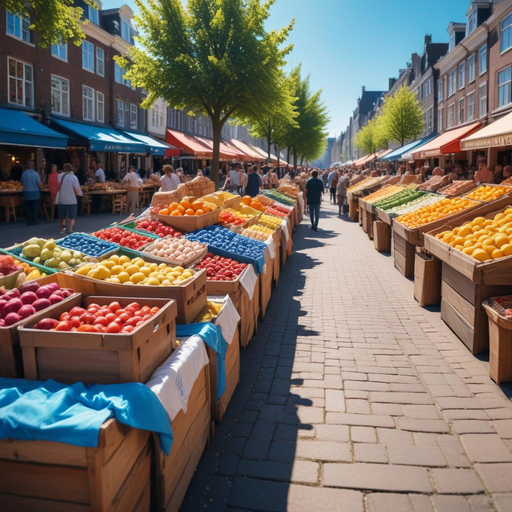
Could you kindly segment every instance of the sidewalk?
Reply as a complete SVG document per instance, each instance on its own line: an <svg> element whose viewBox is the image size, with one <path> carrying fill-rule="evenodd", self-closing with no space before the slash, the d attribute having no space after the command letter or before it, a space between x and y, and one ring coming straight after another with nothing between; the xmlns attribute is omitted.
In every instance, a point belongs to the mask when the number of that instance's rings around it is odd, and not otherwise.
<svg viewBox="0 0 512 512"><path fill-rule="evenodd" d="M286 266L256 338L242 354L240 383L225 417L201 461L188 492L182 510L223 510L387 512L475 512L495 510L504 512L512 510L512 405L503 392L510 394L511 388L501 390L489 379L487 364L473 357L440 318L439 312L420 308L413 298L413 285L394 269L392 259L377 252L358 225L337 217L337 209L323 201L319 233L312 233L305 220L294 235L294 252Z"/></svg>

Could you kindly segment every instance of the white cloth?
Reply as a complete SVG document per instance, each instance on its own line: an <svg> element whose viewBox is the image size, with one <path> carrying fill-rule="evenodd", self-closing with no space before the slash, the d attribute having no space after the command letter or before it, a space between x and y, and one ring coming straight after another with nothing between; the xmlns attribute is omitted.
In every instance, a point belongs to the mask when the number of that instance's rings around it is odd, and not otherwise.
<svg viewBox="0 0 512 512"><path fill-rule="evenodd" d="M97 179L99 183L104 183L106 180L105 174L103 169L101 167L95 171L95 176Z"/></svg>
<svg viewBox="0 0 512 512"><path fill-rule="evenodd" d="M73 173L62 173L58 176L59 190L59 196L58 200L59 204L66 205L70 205L77 204L77 196L83 196L78 179Z"/></svg>
<svg viewBox="0 0 512 512"><path fill-rule="evenodd" d="M199 336L195 335L181 340L181 344L154 373L146 384L156 395L167 412L171 422L181 410L187 412L188 400L193 386L201 370L209 361L204 342Z"/></svg>
<svg viewBox="0 0 512 512"><path fill-rule="evenodd" d="M289 222L288 218L285 218L281 224L281 231L283 232L286 242L287 246L289 243L289 233L288 226Z"/></svg>
<svg viewBox="0 0 512 512"><path fill-rule="evenodd" d="M236 309L229 295L227 295L218 299L214 297L209 297L207 298L213 302L223 302L224 304L214 323L214 325L221 327L223 337L228 344L232 343L238 324L241 318Z"/></svg>
<svg viewBox="0 0 512 512"><path fill-rule="evenodd" d="M134 188L139 187L143 184L143 180L134 172L129 172L123 179L123 183L127 183L129 186Z"/></svg>
<svg viewBox="0 0 512 512"><path fill-rule="evenodd" d="M300 210L302 213L304 210L304 198L302 194L303 193L299 194L298 199Z"/></svg>
<svg viewBox="0 0 512 512"><path fill-rule="evenodd" d="M160 178L161 187L161 191L163 192L167 192L176 190L181 183L179 177L175 174L174 173L169 176L165 175Z"/></svg>
<svg viewBox="0 0 512 512"><path fill-rule="evenodd" d="M270 239L266 241L268 251L271 259L274 259L276 249L275 244L272 236Z"/></svg>
<svg viewBox="0 0 512 512"><path fill-rule="evenodd" d="M240 175L239 171L234 170L230 170L228 175L230 179L230 185L233 186L233 185L240 186Z"/></svg>
<svg viewBox="0 0 512 512"><path fill-rule="evenodd" d="M240 284L246 291L248 295L250 300L252 300L257 283L258 277L252 265L248 265L246 269L242 275L240 279Z"/></svg>

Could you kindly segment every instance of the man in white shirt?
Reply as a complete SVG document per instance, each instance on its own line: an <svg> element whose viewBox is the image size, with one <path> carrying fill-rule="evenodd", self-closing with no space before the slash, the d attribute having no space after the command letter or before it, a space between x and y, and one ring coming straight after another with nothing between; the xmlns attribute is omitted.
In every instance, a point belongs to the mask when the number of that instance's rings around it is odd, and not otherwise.
<svg viewBox="0 0 512 512"><path fill-rule="evenodd" d="M82 191L78 179L74 174L72 164L66 163L63 167L64 172L58 176L59 189L58 192L58 209L60 224L60 230L62 234L65 230L65 226L67 223L67 234L72 233L77 216L78 205L77 196L83 196Z"/></svg>
<svg viewBox="0 0 512 512"><path fill-rule="evenodd" d="M143 182L142 180L135 171L135 167L130 165L127 175L124 177L122 182L128 184L127 201L127 206L128 214L134 214L139 202L139 194L140 188Z"/></svg>
<svg viewBox="0 0 512 512"><path fill-rule="evenodd" d="M180 180L174 172L174 168L170 165L165 165L162 170L163 170L164 174L160 179L161 186L160 191L163 192L167 192L176 190L180 184Z"/></svg>
<svg viewBox="0 0 512 512"><path fill-rule="evenodd" d="M236 167L231 169L228 174L229 182L228 189L237 194L241 185L240 180L240 167L237 163Z"/></svg>
<svg viewBox="0 0 512 512"><path fill-rule="evenodd" d="M97 164L96 167L95 176L97 180L98 183L105 183L106 179L104 170L102 168L101 164Z"/></svg>

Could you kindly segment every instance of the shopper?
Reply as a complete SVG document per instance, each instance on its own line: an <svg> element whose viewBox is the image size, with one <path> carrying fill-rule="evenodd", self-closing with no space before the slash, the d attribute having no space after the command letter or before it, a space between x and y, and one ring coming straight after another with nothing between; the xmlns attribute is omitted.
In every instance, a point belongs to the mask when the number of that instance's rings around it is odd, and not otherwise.
<svg viewBox="0 0 512 512"><path fill-rule="evenodd" d="M28 161L26 165L26 169L21 176L21 181L23 188L23 195L26 208L29 226L38 224L41 180L39 174L35 170L33 161Z"/></svg>
<svg viewBox="0 0 512 512"><path fill-rule="evenodd" d="M63 168L64 172L58 176L59 189L58 198L58 208L60 224L60 232L64 234L65 230L69 234L73 232L73 228L77 217L78 207L77 196L83 196L78 179L74 174L72 164L66 163Z"/></svg>
<svg viewBox="0 0 512 512"><path fill-rule="evenodd" d="M338 180L336 188L336 193L339 210L339 216L341 216L343 207L344 203L345 204L347 192L350 182L349 176L345 173L341 172L341 175Z"/></svg>
<svg viewBox="0 0 512 512"><path fill-rule="evenodd" d="M306 182L304 193L304 201L307 206L308 204L311 222L311 230L318 231L318 226L321 200L324 189L324 184L322 180L318 178L318 171L314 170L312 173L312 177Z"/></svg>
<svg viewBox="0 0 512 512"><path fill-rule="evenodd" d="M336 197L337 175L337 171L336 169L332 169L332 171L328 173L327 182L327 187L329 188L330 194L330 202L334 204L336 204Z"/></svg>
<svg viewBox="0 0 512 512"><path fill-rule="evenodd" d="M48 176L48 185L50 194L51 210L51 222L55 222L55 201L59 186L58 177L59 177L57 165L52 164L50 168L50 172Z"/></svg>
<svg viewBox="0 0 512 512"><path fill-rule="evenodd" d="M160 179L161 186L160 191L163 192L167 192L176 190L181 183L179 177L175 174L174 169L171 165L168 164L163 166L163 170L164 174Z"/></svg>
<svg viewBox="0 0 512 512"><path fill-rule="evenodd" d="M252 197L254 197L259 194L260 186L261 185L260 181L260 177L251 165L248 168L247 185L246 190L246 194Z"/></svg>
<svg viewBox="0 0 512 512"><path fill-rule="evenodd" d="M128 184L127 201L127 214L134 214L137 208L138 208L140 188L143 182L143 180L136 174L134 166L130 166L127 174L124 178L122 182Z"/></svg>
<svg viewBox="0 0 512 512"><path fill-rule="evenodd" d="M105 177L105 173L100 163L96 165L95 177L98 183L105 183L106 179Z"/></svg>
<svg viewBox="0 0 512 512"><path fill-rule="evenodd" d="M494 183L494 177L493 173L489 170L487 166L487 161L482 158L478 162L478 166L479 170L475 174L474 181L480 184L483 183Z"/></svg>
<svg viewBox="0 0 512 512"><path fill-rule="evenodd" d="M507 165L504 167L503 174L503 179L504 181L512 177L512 167L511 165Z"/></svg>
<svg viewBox="0 0 512 512"><path fill-rule="evenodd" d="M240 186L240 168L238 163L236 166L231 168L228 174L228 177L226 181L227 185L226 185L228 190L234 193L238 193Z"/></svg>
<svg viewBox="0 0 512 512"><path fill-rule="evenodd" d="M273 189L277 189L279 185L279 180L274 168L271 167L269 171L269 179L270 187Z"/></svg>

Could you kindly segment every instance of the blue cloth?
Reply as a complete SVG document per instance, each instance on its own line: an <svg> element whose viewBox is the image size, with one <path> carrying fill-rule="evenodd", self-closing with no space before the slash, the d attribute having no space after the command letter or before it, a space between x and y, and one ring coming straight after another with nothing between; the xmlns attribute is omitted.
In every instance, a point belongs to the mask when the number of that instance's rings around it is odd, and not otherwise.
<svg viewBox="0 0 512 512"><path fill-rule="evenodd" d="M22 174L21 178L21 182L23 187L24 195L24 200L36 200L40 199L40 191L39 186L41 182L39 174L35 170L31 169L26 169Z"/></svg>
<svg viewBox="0 0 512 512"><path fill-rule="evenodd" d="M228 347L227 343L223 337L221 328L209 322L200 322L183 325L176 325L176 333L177 337L183 337L197 335L217 354L216 360L217 378L217 400L223 395L226 385L226 380L225 359Z"/></svg>
<svg viewBox="0 0 512 512"><path fill-rule="evenodd" d="M320 204L311 204L310 206L309 204L309 209L311 224L313 228L317 228L318 226L319 217L320 211Z"/></svg>
<svg viewBox="0 0 512 512"><path fill-rule="evenodd" d="M321 204L321 197L324 190L324 186L323 181L318 178L310 178L306 183L305 187L307 191L307 204L310 205Z"/></svg>
<svg viewBox="0 0 512 512"><path fill-rule="evenodd" d="M259 194L260 182L260 178L258 174L254 172L248 175L248 181L246 189L246 194L252 197L254 197Z"/></svg>
<svg viewBox="0 0 512 512"><path fill-rule="evenodd" d="M83 383L67 385L51 380L47 382L0 378L0 439L42 440L66 443L86 447L97 447L100 427L107 419L112 418L131 427L158 433L161 447L168 456L172 445L173 437L169 417L156 395L146 385L139 383L131 383L107 385L90 385L86 387Z"/></svg>

